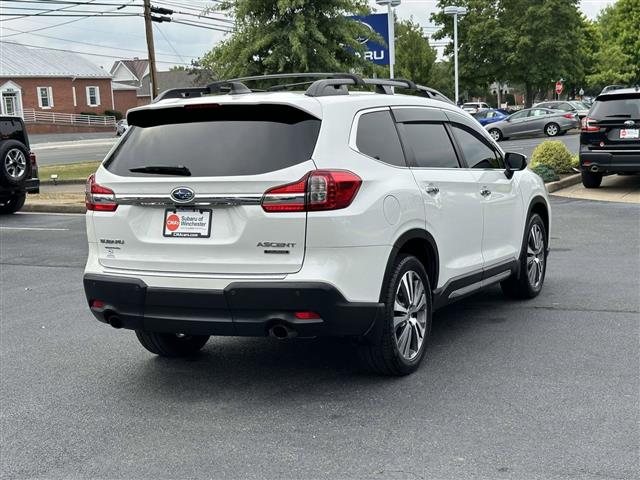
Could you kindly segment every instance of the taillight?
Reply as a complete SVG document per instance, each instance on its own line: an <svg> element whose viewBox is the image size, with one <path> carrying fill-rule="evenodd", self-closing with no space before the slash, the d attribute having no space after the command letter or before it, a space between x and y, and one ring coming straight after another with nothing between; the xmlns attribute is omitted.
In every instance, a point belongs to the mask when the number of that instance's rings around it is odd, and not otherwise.
<svg viewBox="0 0 640 480"><path fill-rule="evenodd" d="M584 132L595 132L600 131L600 127L593 125L592 126L592 122L597 122L596 120L589 117L584 117L582 120L581 130Z"/></svg>
<svg viewBox="0 0 640 480"><path fill-rule="evenodd" d="M268 212L290 212L335 210L348 207L352 202L362 183L361 178L352 172L341 170L317 170L308 173L297 182L272 188L266 191L263 197L262 204L263 209Z"/></svg>
<svg viewBox="0 0 640 480"><path fill-rule="evenodd" d="M568 113L563 115L564 118L573 119L575 118L576 114L572 113Z"/></svg>
<svg viewBox="0 0 640 480"><path fill-rule="evenodd" d="M115 211L118 206L115 199L115 194L111 189L101 186L95 182L95 174L93 174L88 177L86 184L85 197L85 203L87 210L98 211Z"/></svg>
<svg viewBox="0 0 640 480"><path fill-rule="evenodd" d="M34 152L29 152L29 156L31 165L32 167L36 167L37 166L37 162L36 155Z"/></svg>

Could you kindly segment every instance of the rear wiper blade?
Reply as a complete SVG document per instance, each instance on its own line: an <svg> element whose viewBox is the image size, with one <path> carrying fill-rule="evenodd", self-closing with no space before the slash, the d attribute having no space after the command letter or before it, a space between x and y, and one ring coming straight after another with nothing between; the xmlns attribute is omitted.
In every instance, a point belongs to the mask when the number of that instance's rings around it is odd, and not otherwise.
<svg viewBox="0 0 640 480"><path fill-rule="evenodd" d="M180 165L174 166L150 165L146 166L135 167L128 170L131 172L138 173L160 174L169 175L191 176L190 170L185 166Z"/></svg>
<svg viewBox="0 0 640 480"><path fill-rule="evenodd" d="M629 118L632 116L629 114L612 114L614 115L609 115L605 116L605 118L620 117Z"/></svg>

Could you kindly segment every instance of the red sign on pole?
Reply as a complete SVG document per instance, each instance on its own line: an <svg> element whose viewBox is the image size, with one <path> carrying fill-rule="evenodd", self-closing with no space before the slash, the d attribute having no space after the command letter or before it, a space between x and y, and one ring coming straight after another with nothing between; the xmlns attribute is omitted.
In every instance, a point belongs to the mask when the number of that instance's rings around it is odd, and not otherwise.
<svg viewBox="0 0 640 480"><path fill-rule="evenodd" d="M563 90L563 86L562 82L558 81L555 85L555 90L556 94L560 95L561 94Z"/></svg>

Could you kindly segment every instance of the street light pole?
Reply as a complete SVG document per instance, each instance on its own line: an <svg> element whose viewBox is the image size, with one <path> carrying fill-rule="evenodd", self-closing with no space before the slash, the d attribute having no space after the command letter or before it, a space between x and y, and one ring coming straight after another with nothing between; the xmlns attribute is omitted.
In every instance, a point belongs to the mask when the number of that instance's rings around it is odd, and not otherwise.
<svg viewBox="0 0 640 480"><path fill-rule="evenodd" d="M458 16L464 16L467 12L466 7L450 6L444 8L444 14L453 16L454 38L454 71L455 93L455 100L456 106L459 102L459 81L458 58L458 39L457 30Z"/></svg>
<svg viewBox="0 0 640 480"><path fill-rule="evenodd" d="M389 68L390 78L394 78L395 54L395 20L393 7L400 6L401 0L376 0L376 3L381 6L386 5L387 7L388 24L389 42Z"/></svg>

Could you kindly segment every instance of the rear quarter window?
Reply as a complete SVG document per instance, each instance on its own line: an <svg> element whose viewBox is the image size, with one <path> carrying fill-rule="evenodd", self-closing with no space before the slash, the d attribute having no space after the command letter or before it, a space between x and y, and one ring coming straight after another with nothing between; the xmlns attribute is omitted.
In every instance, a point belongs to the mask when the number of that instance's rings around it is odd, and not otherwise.
<svg viewBox="0 0 640 480"><path fill-rule="evenodd" d="M158 110L150 109L130 112L128 119L130 131L105 163L105 167L114 174L124 176L153 176L148 174L131 172L130 169L148 166L186 166L193 176L236 176L261 174L286 168L310 160L318 138L321 121L307 113L293 107L280 105L225 105L209 104L183 107L174 107Z"/></svg>

